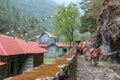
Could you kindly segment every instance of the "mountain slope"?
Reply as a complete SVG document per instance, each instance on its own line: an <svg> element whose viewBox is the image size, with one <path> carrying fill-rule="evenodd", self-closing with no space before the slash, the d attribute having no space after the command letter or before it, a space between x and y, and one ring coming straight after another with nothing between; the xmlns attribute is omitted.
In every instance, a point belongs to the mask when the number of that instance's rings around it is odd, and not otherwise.
<svg viewBox="0 0 120 80"><path fill-rule="evenodd" d="M17 3L18 8L19 7L23 14L27 14L29 16L35 16L39 19L41 19L51 15L53 15L57 8L57 3L52 0L12 0L16 5Z"/></svg>
<svg viewBox="0 0 120 80"><path fill-rule="evenodd" d="M21 9L19 10L23 13L21 14L27 15L28 19L30 16L35 16L38 20L42 20L48 17L49 16L53 15L57 9L58 5L54 0L12 0L16 5L17 3L17 6ZM49 19L45 21L41 23L40 22L41 27L45 27L49 32L54 32L54 29L52 23L53 23L53 19Z"/></svg>

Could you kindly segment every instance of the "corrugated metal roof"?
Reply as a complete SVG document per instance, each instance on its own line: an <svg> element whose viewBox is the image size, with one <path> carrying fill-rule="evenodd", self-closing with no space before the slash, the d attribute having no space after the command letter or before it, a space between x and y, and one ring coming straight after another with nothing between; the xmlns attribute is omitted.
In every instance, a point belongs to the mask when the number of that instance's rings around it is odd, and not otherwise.
<svg viewBox="0 0 120 80"><path fill-rule="evenodd" d="M29 43L22 40L23 39L19 39L15 38L17 39L14 38L2 35L0 35L0 55L3 56L15 55L22 54L28 54L43 53L48 51L44 49L39 47L39 45L34 43L33 45L33 43Z"/></svg>
<svg viewBox="0 0 120 80"><path fill-rule="evenodd" d="M33 53L35 53L35 51L32 47L27 44L27 42L26 42L21 39L15 39L19 45L20 47L20 49L21 47L24 52L24 54Z"/></svg>
<svg viewBox="0 0 120 80"><path fill-rule="evenodd" d="M60 43L56 43L56 46L59 47L64 47L65 45L64 44L59 42Z"/></svg>
<svg viewBox="0 0 120 80"><path fill-rule="evenodd" d="M20 48L20 47L17 42L16 42L14 38L2 35L0 35L0 46L1 50L0 48L1 52L0 50L0 55L4 56L11 55L23 54L25 52L21 49L23 48Z"/></svg>
<svg viewBox="0 0 120 80"><path fill-rule="evenodd" d="M56 37L51 33L46 31L43 31L45 32L41 34L36 36L36 38L38 38L42 36L43 34L47 34L49 37L54 38Z"/></svg>
<svg viewBox="0 0 120 80"><path fill-rule="evenodd" d="M40 47L47 47L52 43L47 43L49 44L39 44Z"/></svg>
<svg viewBox="0 0 120 80"><path fill-rule="evenodd" d="M56 43L56 46L59 47L70 47L70 44L68 43L63 43L60 42ZM73 44L72 45L73 47Z"/></svg>
<svg viewBox="0 0 120 80"><path fill-rule="evenodd" d="M35 42L30 42L27 44L33 48L33 50L36 50L33 52L38 53L44 53L49 51L43 48L38 47L39 45Z"/></svg>
<svg viewBox="0 0 120 80"><path fill-rule="evenodd" d="M7 62L0 62L0 66L3 65L7 64Z"/></svg>

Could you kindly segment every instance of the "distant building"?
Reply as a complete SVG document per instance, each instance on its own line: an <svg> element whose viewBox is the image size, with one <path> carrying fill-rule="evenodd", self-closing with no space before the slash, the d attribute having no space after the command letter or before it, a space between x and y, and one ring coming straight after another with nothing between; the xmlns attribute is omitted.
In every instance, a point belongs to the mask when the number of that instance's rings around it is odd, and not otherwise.
<svg viewBox="0 0 120 80"><path fill-rule="evenodd" d="M40 43L38 44L55 44L56 42L56 37L52 34L46 31L45 32L37 36L36 35L37 41L38 42Z"/></svg>
<svg viewBox="0 0 120 80"><path fill-rule="evenodd" d="M17 75L25 71L31 70L33 68L42 64L43 64L44 58L43 52L44 53L48 51L42 48L39 48L38 45L32 42L30 43L24 41L20 39L17 39L10 37L2 35L0 35L0 80L4 80L2 79L12 76Z"/></svg>
<svg viewBox="0 0 120 80"><path fill-rule="evenodd" d="M37 36L36 35L37 41L38 42L40 47L46 48L48 51L48 52L44 54L44 57L56 57L57 56L55 51L56 47L55 48L56 41L56 37L52 34L46 31L41 34Z"/></svg>
<svg viewBox="0 0 120 80"><path fill-rule="evenodd" d="M52 34L46 31L41 34L37 36L36 35L37 41L40 47L46 48L48 51L48 52L44 54L44 57L54 57L54 58L59 56L60 55L67 53L67 52L69 49L67 48L71 47L67 45L66 47L66 45L59 42L58 38L55 38L57 37Z"/></svg>
<svg viewBox="0 0 120 80"><path fill-rule="evenodd" d="M69 52L70 46L71 45L65 44L59 42L57 43L56 44L56 50L57 54L59 54L63 53L63 54L67 53L68 50Z"/></svg>

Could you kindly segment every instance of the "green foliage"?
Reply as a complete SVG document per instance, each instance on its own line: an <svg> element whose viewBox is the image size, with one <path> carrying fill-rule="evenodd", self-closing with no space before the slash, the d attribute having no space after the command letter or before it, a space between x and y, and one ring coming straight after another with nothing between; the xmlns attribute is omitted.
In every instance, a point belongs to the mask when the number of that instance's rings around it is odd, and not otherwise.
<svg viewBox="0 0 120 80"><path fill-rule="evenodd" d="M85 41L91 36L90 32L85 32L80 35L81 39L79 40L84 41Z"/></svg>
<svg viewBox="0 0 120 80"><path fill-rule="evenodd" d="M16 5L17 3L18 8L19 7L23 14L27 14L28 18L30 16L34 16L38 19L42 19L47 17L53 15L53 14L57 8L57 3L53 2L55 1L49 0L12 0Z"/></svg>
<svg viewBox="0 0 120 80"><path fill-rule="evenodd" d="M11 29L11 26L14 26L12 28L16 29L17 25L19 25L19 24L16 20L17 17L19 20L19 15L20 17L19 12L15 6L8 0L2 0L0 3L0 11L1 9L0 14L0 32L3 33ZM13 12L16 11L16 13Z"/></svg>
<svg viewBox="0 0 120 80"><path fill-rule="evenodd" d="M32 40L30 39L34 40L34 36L40 32L42 31L40 25L38 24L38 20L34 17L27 18L26 16L21 14L19 9L15 4L10 1L12 0L2 0L0 3L0 32L1 34L5 34L5 33L11 36L21 38L27 40Z"/></svg>
<svg viewBox="0 0 120 80"><path fill-rule="evenodd" d="M25 14L28 18L32 16L33 16L39 20L42 19L47 18L49 16L53 15L57 9L58 4L56 3L52 0L12 0L16 5L17 3L17 6L21 9L19 10L23 13L21 14ZM42 27L46 27L49 32L53 32L54 30L53 24L52 26L51 24L53 23L53 19L48 19L50 20L45 21L41 23L40 23Z"/></svg>
<svg viewBox="0 0 120 80"><path fill-rule="evenodd" d="M80 28L80 32L82 33L85 32L89 32L93 33L95 30L97 25L97 21L92 17L91 16L87 16L85 13L84 15L80 17L81 24L79 28Z"/></svg>
<svg viewBox="0 0 120 80"><path fill-rule="evenodd" d="M85 13L84 14L84 15L80 17L81 24L80 29L80 33L81 31L84 32L88 31L92 33L96 30L97 26L97 20L99 15L102 8L102 6L103 0L85 0L80 2L81 8L82 9L83 9Z"/></svg>
<svg viewBox="0 0 120 80"><path fill-rule="evenodd" d="M66 6L64 5L61 5L59 6L57 11L55 15L54 16L54 22L56 33L56 35L57 33L59 37L62 38L63 37L65 41L73 42L71 41L73 41L73 37L74 29L78 27L79 19L78 20L79 14L78 9L75 7L74 6L72 3Z"/></svg>
<svg viewBox="0 0 120 80"><path fill-rule="evenodd" d="M83 9L88 16L91 16L95 19L97 19L101 10L102 6L104 0L84 0L80 2L81 4L81 9Z"/></svg>

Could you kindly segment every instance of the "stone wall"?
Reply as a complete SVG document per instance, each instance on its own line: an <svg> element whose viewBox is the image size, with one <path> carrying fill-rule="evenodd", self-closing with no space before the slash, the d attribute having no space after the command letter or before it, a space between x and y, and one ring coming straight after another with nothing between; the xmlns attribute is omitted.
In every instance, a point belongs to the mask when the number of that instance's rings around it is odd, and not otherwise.
<svg viewBox="0 0 120 80"><path fill-rule="evenodd" d="M19 69L21 73L25 71L28 71L33 69L33 55L27 55L29 54L25 55L21 56L23 57L19 57L19 63L20 61L19 68ZM21 58L21 59L20 60L20 58Z"/></svg>
<svg viewBox="0 0 120 80"><path fill-rule="evenodd" d="M44 54L42 53L34 55L33 56L33 67L36 67L44 63Z"/></svg>
<svg viewBox="0 0 120 80"><path fill-rule="evenodd" d="M75 55L70 61L70 63L69 64L64 66L62 69L62 71L57 73L55 78L52 79L54 80L76 80L76 75L77 67L76 69L77 65L77 60ZM69 60L69 59L68 58L68 60Z"/></svg>
<svg viewBox="0 0 120 80"><path fill-rule="evenodd" d="M9 77L8 70L8 65L6 64L1 66L0 67L0 80L2 80L7 77Z"/></svg>
<svg viewBox="0 0 120 80"><path fill-rule="evenodd" d="M77 63L77 56L75 55L78 55L74 53L76 53L76 48L74 47L69 51L70 52L66 54L60 58L59 58L52 63L50 64L44 64L35 68L32 70L27 72L27 75L25 71L22 75L20 75L16 76L11 79L12 80L30 80L28 79L35 80L76 80ZM33 56L33 58L37 58L35 57L39 56L41 55L35 55L37 56Z"/></svg>
<svg viewBox="0 0 120 80"><path fill-rule="evenodd" d="M43 55L45 54L41 53L40 54L36 54L24 55L20 55L18 58L19 62L18 60L19 64L19 73L22 73L24 71L29 71L33 69L33 68L38 66L42 64L43 64L44 59L42 58L44 58Z"/></svg>
<svg viewBox="0 0 120 80"><path fill-rule="evenodd" d="M45 54L42 53L38 54L33 54L19 55L4 57L6 56L0 57L1 59L1 61L6 62L8 63L2 66L0 66L0 80L10 77L16 75L23 73L24 71L28 71L34 68L35 67L40 65L43 64L44 59L42 58L44 58L43 55Z"/></svg>
<svg viewBox="0 0 120 80"><path fill-rule="evenodd" d="M0 80L7 78L12 76L17 75L21 73L22 73L24 65L25 60L26 62L27 56L23 55L15 55L13 56L1 56L0 59L1 57L1 61L6 62L7 62L7 64L2 66L0 66ZM2 76L2 77L1 78L1 76Z"/></svg>
<svg viewBox="0 0 120 80"><path fill-rule="evenodd" d="M71 58L67 58L68 61L69 59L69 64L58 65L60 66L57 66L63 69L59 72L57 72L55 77L51 77L41 78L34 79L37 80L77 80L76 77L77 73L76 75L77 71L76 73L77 69L77 60L76 55Z"/></svg>
<svg viewBox="0 0 120 80"><path fill-rule="evenodd" d="M18 74L18 61L17 56L8 56L10 57L5 56L1 56L1 61L6 62L8 63L4 66L3 65L3 69L5 70L4 74L5 72L7 73L6 77L8 77ZM0 75L1 75L1 74L0 73ZM4 76L5 76L6 75L4 75Z"/></svg>

